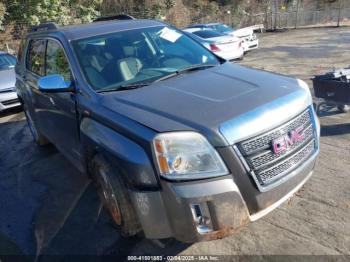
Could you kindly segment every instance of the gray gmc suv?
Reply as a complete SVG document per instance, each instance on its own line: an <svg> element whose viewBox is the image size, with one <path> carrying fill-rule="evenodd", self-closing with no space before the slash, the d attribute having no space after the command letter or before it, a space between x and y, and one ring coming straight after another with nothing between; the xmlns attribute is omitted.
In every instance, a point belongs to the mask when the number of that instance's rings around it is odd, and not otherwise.
<svg viewBox="0 0 350 262"><path fill-rule="evenodd" d="M234 232L239 228L262 217L293 195L311 176L319 150L319 124L315 114L309 89L306 83L299 79L244 67L221 59L175 28L161 22L149 20L113 20L75 26L59 27L51 23L41 25L29 32L21 45L16 72L16 89L24 109L30 130L38 145L53 144L79 169L87 174L94 180L100 196L114 223L120 226L122 233L128 237L142 231L147 238L157 239L173 237L184 242L193 242L221 238Z"/></svg>

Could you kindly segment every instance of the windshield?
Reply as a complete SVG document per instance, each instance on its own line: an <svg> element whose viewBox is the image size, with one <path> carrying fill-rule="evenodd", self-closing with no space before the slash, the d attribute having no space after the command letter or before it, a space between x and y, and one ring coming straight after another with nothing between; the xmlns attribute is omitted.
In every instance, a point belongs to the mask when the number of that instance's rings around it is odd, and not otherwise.
<svg viewBox="0 0 350 262"><path fill-rule="evenodd" d="M205 39L210 38L220 37L223 36L222 34L211 30L198 30L200 31L196 31L192 33L200 37Z"/></svg>
<svg viewBox="0 0 350 262"><path fill-rule="evenodd" d="M16 58L14 56L7 54L0 54L0 71L5 70L7 70L15 67L16 62Z"/></svg>
<svg viewBox="0 0 350 262"><path fill-rule="evenodd" d="M235 30L230 27L224 24L216 24L218 25L214 25L210 27L217 31L223 33L230 33L234 31Z"/></svg>
<svg viewBox="0 0 350 262"><path fill-rule="evenodd" d="M80 39L73 42L73 46L83 72L87 80L96 91L101 91L139 83L144 84L153 82L166 76L190 67L201 65L217 65L221 63L216 56L196 42L178 30L165 26L157 27L145 28L118 32L106 35L93 37L86 39ZM201 67L204 69L209 67Z"/></svg>

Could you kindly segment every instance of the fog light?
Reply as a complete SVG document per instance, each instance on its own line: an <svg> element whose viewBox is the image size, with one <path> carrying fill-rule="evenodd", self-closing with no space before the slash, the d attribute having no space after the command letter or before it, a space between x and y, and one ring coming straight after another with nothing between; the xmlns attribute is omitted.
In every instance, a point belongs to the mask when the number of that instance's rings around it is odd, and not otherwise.
<svg viewBox="0 0 350 262"><path fill-rule="evenodd" d="M195 222L197 231L199 234L203 234L208 233L213 231L212 225L210 217L209 218L209 212L207 212L208 214L205 214L202 209L200 204L191 204L191 209L194 221Z"/></svg>

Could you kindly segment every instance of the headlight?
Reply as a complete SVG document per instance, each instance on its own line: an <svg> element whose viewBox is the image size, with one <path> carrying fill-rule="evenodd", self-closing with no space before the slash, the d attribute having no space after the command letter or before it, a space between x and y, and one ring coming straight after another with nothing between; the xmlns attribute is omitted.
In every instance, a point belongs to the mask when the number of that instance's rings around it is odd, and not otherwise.
<svg viewBox="0 0 350 262"><path fill-rule="evenodd" d="M305 81L302 80L297 78L297 81L298 85L302 88L308 93L309 97L309 103L312 104L312 95L310 89L308 85Z"/></svg>
<svg viewBox="0 0 350 262"><path fill-rule="evenodd" d="M308 92L310 99L310 103L312 103L312 95L309 87L307 83L304 81L300 79L297 79L298 85ZM320 123L318 118L314 109L313 110L316 123L316 126L318 137L320 137Z"/></svg>
<svg viewBox="0 0 350 262"><path fill-rule="evenodd" d="M311 95L310 89L307 83L304 81L298 78L297 77L297 82L300 87L301 87L305 90Z"/></svg>
<svg viewBox="0 0 350 262"><path fill-rule="evenodd" d="M202 135L194 132L175 132L173 133L166 133L156 136L153 141L153 145L159 171L161 175L169 179L179 180L180 179L195 179L219 176L228 174L228 170L217 152Z"/></svg>

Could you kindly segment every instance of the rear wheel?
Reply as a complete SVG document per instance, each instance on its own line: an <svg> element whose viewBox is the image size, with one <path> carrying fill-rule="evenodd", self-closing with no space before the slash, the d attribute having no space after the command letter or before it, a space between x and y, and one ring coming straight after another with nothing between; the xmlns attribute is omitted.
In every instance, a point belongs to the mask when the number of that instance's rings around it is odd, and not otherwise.
<svg viewBox="0 0 350 262"><path fill-rule="evenodd" d="M37 129L34 121L28 109L28 106L25 104L23 104L23 109L27 120L28 126L35 142L37 144L40 146L43 146L49 144L49 142Z"/></svg>
<svg viewBox="0 0 350 262"><path fill-rule="evenodd" d="M122 235L127 237L136 235L141 231L141 227L139 223L134 209L128 194L126 186L120 174L117 170L117 168L111 165L101 156L96 156L93 161L92 173L97 189L98 194L105 209L109 212L114 224L120 226L121 228Z"/></svg>

